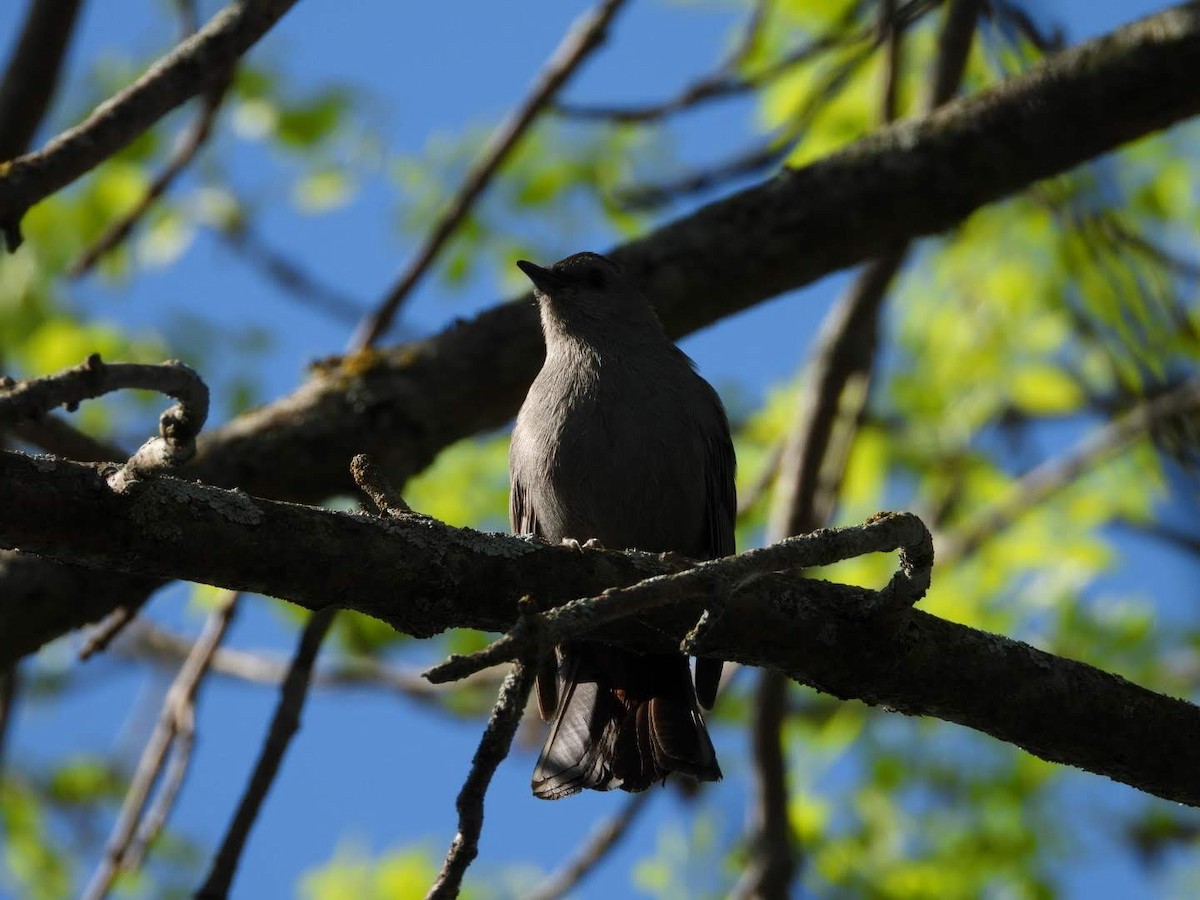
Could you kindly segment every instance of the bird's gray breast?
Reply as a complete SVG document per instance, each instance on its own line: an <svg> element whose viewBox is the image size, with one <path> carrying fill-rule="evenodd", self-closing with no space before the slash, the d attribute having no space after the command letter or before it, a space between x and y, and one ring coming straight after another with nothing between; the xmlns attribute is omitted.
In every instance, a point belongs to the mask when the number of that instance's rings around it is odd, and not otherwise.
<svg viewBox="0 0 1200 900"><path fill-rule="evenodd" d="M613 365L586 371L557 371L549 364L532 386L514 430L510 461L514 484L521 487L537 521L539 535L553 543L569 537L582 542L594 538L610 549L674 550L689 555L704 556L708 531L706 519L706 435L685 390L696 377L690 369L667 378Z"/></svg>

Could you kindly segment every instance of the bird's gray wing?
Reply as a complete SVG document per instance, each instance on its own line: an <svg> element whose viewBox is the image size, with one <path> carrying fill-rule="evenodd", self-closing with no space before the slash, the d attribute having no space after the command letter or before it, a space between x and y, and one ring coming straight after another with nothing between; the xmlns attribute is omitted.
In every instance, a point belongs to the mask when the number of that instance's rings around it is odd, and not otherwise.
<svg viewBox="0 0 1200 900"><path fill-rule="evenodd" d="M511 530L516 534L533 534L544 537L539 528L536 513L530 492L521 482L517 474L514 470L511 474L509 513ZM548 653L540 660L536 683L536 693L540 718L548 722L554 715L558 702L558 665L556 653Z"/></svg>
<svg viewBox="0 0 1200 900"><path fill-rule="evenodd" d="M736 487L736 457L725 414L714 393L719 413L719 425L709 437L705 469L706 513L708 528L708 544L705 555L709 558L720 558L735 553ZM695 683L697 698L705 709L711 709L715 701L720 682L723 664L721 660L696 658Z"/></svg>

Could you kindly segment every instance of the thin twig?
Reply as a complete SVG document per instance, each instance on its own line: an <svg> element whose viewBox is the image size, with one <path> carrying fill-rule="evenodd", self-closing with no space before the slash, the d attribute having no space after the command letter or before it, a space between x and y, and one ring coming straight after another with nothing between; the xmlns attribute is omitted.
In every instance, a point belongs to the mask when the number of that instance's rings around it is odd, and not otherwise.
<svg viewBox="0 0 1200 900"><path fill-rule="evenodd" d="M995 534L1005 528L1022 515L1069 485L1101 463L1115 456L1135 441L1167 421L1195 414L1200 410L1200 380L1192 379L1153 399L1143 403L1086 437L1067 453L1043 463L1020 478L1005 498L978 513L954 533L942 539L939 558L943 565L951 565L976 551Z"/></svg>
<svg viewBox="0 0 1200 900"><path fill-rule="evenodd" d="M0 777L2 777L5 763L8 738L12 725L16 703L20 688L20 678L19 667L17 663L12 663L0 672Z"/></svg>
<svg viewBox="0 0 1200 900"><path fill-rule="evenodd" d="M13 437L53 455L82 462L118 462L126 459L130 454L119 447L81 432L61 417L49 414L43 414L35 418L22 420L10 426Z"/></svg>
<svg viewBox="0 0 1200 900"><path fill-rule="evenodd" d="M139 201L122 216L108 226L103 233L68 266L67 273L71 278L79 278L85 275L104 257L127 239L139 222L191 163L207 142L212 132L218 114L232 80L228 77L215 85L203 97L201 108L191 126L181 137L170 159L151 183Z"/></svg>
<svg viewBox="0 0 1200 900"><path fill-rule="evenodd" d="M77 654L80 661L86 661L94 655L107 649L111 643L136 617L139 607L122 605L113 610L87 635Z"/></svg>
<svg viewBox="0 0 1200 900"><path fill-rule="evenodd" d="M123 363L105 364L98 354L92 354L84 363L52 376L20 382L0 378L0 426L16 423L24 419L35 418L61 405L73 412L81 401L124 389L153 390L179 401L159 417L159 434L136 451L124 468L134 473L158 466L179 464L194 455L196 437L207 418L209 399L208 388L193 369L176 360L156 365Z"/></svg>
<svg viewBox="0 0 1200 900"><path fill-rule="evenodd" d="M244 219L240 219L233 227L215 229L215 233L229 249L268 278L302 304L336 321L352 325L360 321L365 312L364 305L329 284L325 284L295 261L265 242Z"/></svg>
<svg viewBox="0 0 1200 900"><path fill-rule="evenodd" d="M788 809L790 795L787 783L787 770L781 731L786 716L789 678L777 670L768 669L761 672L755 696L751 733L755 785L751 819L747 829L750 835L750 857L742 876L731 892L734 898L787 897L800 864L799 852L794 845Z"/></svg>
<svg viewBox="0 0 1200 900"><path fill-rule="evenodd" d="M497 700L473 758L470 771L456 799L458 818L457 832L451 843L439 874L426 895L426 900L441 900L458 896L465 870L478 854L478 842L483 824L485 795L493 775L501 762L506 758L529 697L537 670L535 660L518 660L501 686Z"/></svg>
<svg viewBox="0 0 1200 900"><path fill-rule="evenodd" d="M756 90L779 78L798 65L842 45L862 38L861 34L850 37L833 32L804 44L752 75L736 76L734 68L727 63L718 70L688 85L673 97L653 104L622 106L581 105L564 103L553 106L553 113L565 118L587 121L606 121L625 124L643 124L656 122L673 114L694 108L707 102L736 96Z"/></svg>
<svg viewBox="0 0 1200 900"><path fill-rule="evenodd" d="M59 135L41 150L19 157L0 172L0 227L10 251L15 251L21 243L20 221L29 208L89 171L134 140L168 112L225 77L231 66L295 4L296 0L257 0L253 2L233 2L215 15L202 29L158 60L140 78L97 107L85 121Z"/></svg>
<svg viewBox="0 0 1200 900"><path fill-rule="evenodd" d="M849 56L822 78L786 125L760 145L738 153L726 161L655 184L634 185L617 193L616 203L631 209L653 209L679 198L717 187L737 178L754 174L783 162L803 136L825 104L837 96L849 83L855 72L869 60L879 41L878 35L872 42L851 52Z"/></svg>
<svg viewBox="0 0 1200 900"><path fill-rule="evenodd" d="M395 517L414 514L410 506L405 502L401 494L367 454L358 454L352 458L350 466L351 474L359 488L371 499L380 514L391 517Z"/></svg>
<svg viewBox="0 0 1200 900"><path fill-rule="evenodd" d="M158 838L165 826L188 773L195 741L195 709L193 703L187 703L178 710L175 719L175 738L172 744L170 758L155 800L144 816L140 827L125 856L123 868L128 871L135 871L140 868L149 849Z"/></svg>
<svg viewBox="0 0 1200 900"><path fill-rule="evenodd" d="M66 270L71 277L78 278L85 274L105 255L125 240L156 200L161 197L195 157L209 138L217 115L233 79L232 67L225 78L215 84L205 93L200 111L189 129L179 140L171 158L138 203L122 217L111 224L90 247L86 249ZM188 40L199 28L199 18L195 0L176 0L176 8L181 28L181 40Z"/></svg>
<svg viewBox="0 0 1200 900"><path fill-rule="evenodd" d="M525 616L506 634L478 652L464 656L453 655L424 674L433 684L454 681L495 664L516 659L533 648L561 643L616 621L691 597L703 599L718 593L731 591L763 574L826 565L868 553L900 550L900 568L873 603L864 605L858 612L866 618L909 607L927 592L933 559L932 539L920 520L908 513L879 513L861 527L823 529L738 555L698 563L681 571L652 577L626 587L607 589L597 596L578 599L540 614ZM683 653L695 648L681 647Z"/></svg>
<svg viewBox="0 0 1200 900"><path fill-rule="evenodd" d="M191 731L196 695L217 647L225 634L236 610L239 594L231 592L220 607L211 614L203 630L166 694L157 724L141 756L100 864L83 893L84 900L99 900L108 894L119 872L129 865L129 855L153 787L158 780L168 753L181 731ZM184 778L182 771L172 775L156 803L151 818L156 821L165 821L178 788L174 781ZM161 826L157 826L147 837L153 838ZM144 852L144 846L136 852L139 860Z"/></svg>
<svg viewBox="0 0 1200 900"><path fill-rule="evenodd" d="M380 688L456 715L471 715L470 711L446 702L452 693L444 686L432 684L417 671L386 664L368 656L351 656L314 669L311 680L313 687L342 688ZM189 653L191 643L182 636L144 620L137 620L113 647L113 652L125 657L144 660L161 665L172 665ZM221 647L216 652L210 664L212 674L255 684L280 686L286 678L290 661L243 650ZM455 690L464 686L495 691L504 673L482 672L456 684Z"/></svg>
<svg viewBox="0 0 1200 900"><path fill-rule="evenodd" d="M736 179L758 174L781 163L792 150L793 142L784 135L773 135L758 145L742 151L720 163L658 183L635 185L619 190L614 199L617 204L631 210L642 210L660 207L678 198L706 191Z"/></svg>
<svg viewBox="0 0 1200 900"><path fill-rule="evenodd" d="M408 295L434 261L517 144L553 97L591 53L605 41L609 24L626 0L604 0L598 6L575 22L535 80L532 90L523 103L506 118L491 135L482 156L467 174L461 187L436 223L404 272L377 309L362 321L349 346L351 351L363 350L372 346L388 328Z"/></svg>
<svg viewBox="0 0 1200 900"><path fill-rule="evenodd" d="M787 52L778 59L749 74L738 73L755 51L767 14L769 2L758 2L755 6L732 53L717 69L685 86L674 97L654 103L641 105L588 105L563 103L554 105L553 112L564 118L632 124L656 122L670 115L694 108L707 102L739 95L759 89L784 75L797 66L831 50L870 38L870 30L862 28L846 33L857 20L863 6L861 2L852 4L829 31Z"/></svg>
<svg viewBox="0 0 1200 900"><path fill-rule="evenodd" d="M204 883L196 895L197 900L216 900L227 896L247 838L269 790L292 738L300 726L300 717L307 694L312 670L319 648L331 626L337 611L336 607L326 607L312 615L301 635L297 650L288 671L272 721L254 770Z"/></svg>
<svg viewBox="0 0 1200 900"><path fill-rule="evenodd" d="M557 871L551 874L531 891L526 900L557 900L576 888L605 858L627 833L655 793L648 791L629 795L619 812L596 827L568 862Z"/></svg>

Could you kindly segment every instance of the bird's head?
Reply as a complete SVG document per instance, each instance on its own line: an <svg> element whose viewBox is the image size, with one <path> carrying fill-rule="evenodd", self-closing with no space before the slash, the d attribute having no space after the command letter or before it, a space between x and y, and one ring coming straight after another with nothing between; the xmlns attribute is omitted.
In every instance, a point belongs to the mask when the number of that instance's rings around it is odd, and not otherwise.
<svg viewBox="0 0 1200 900"><path fill-rule="evenodd" d="M628 280L620 267L602 255L582 251L545 268L524 260L517 261L517 265L533 283L542 314L543 326L548 335L561 332L596 343L614 333L651 328L657 335L662 333L657 317L647 300Z"/></svg>

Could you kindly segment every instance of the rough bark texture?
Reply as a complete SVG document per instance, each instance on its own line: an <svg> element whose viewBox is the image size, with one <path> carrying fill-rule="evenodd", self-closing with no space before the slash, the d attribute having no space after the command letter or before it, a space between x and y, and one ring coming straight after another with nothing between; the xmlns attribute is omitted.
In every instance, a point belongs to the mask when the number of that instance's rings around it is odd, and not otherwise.
<svg viewBox="0 0 1200 900"><path fill-rule="evenodd" d="M517 621L519 597L530 593L544 603L558 603L679 569L679 563L650 554L588 551L457 529L418 516L385 519L276 502L166 477L131 483L122 491L112 490L97 467L8 453L0 455L0 545L151 577L180 578L281 597L313 609L335 603L376 616L403 632L424 637L452 627L504 630ZM732 562L739 574L724 616L704 634L702 654L783 671L792 678L838 696L959 723L1014 743L1046 759L1078 766L1174 801L1200 806L1200 771L1192 762L1192 748L1200 744L1200 708L1144 689L1098 669L910 609L886 617L863 614L879 607L878 593L779 573L747 578L747 554ZM626 646L663 651L679 647L707 598L685 598L638 620L606 625L597 636ZM839 555L871 541L868 527L819 533L801 540L815 546L837 543ZM0 630L0 663L20 650L5 627Z"/></svg>
<svg viewBox="0 0 1200 900"><path fill-rule="evenodd" d="M655 302L670 334L677 336L895 246L896 242L944 230L984 204L1200 112L1200 3L1188 3L1054 57L1036 70L988 92L947 106L926 120L896 124L831 157L710 205L612 253ZM355 453L370 452L398 483L426 466L444 446L482 430L500 426L512 416L543 357L535 311L528 302L500 306L432 338L385 352L364 352L325 366L293 395L202 436L199 453L187 470L197 478L267 496L309 503L352 490L346 464ZM76 604L71 574L58 583L60 567L47 565L38 585L39 604L0 577L0 627L19 629L26 647L94 619L100 604ZM116 598L120 592L97 575L96 593Z"/></svg>

